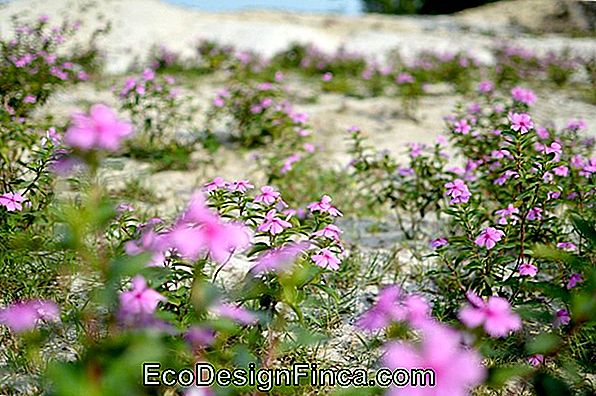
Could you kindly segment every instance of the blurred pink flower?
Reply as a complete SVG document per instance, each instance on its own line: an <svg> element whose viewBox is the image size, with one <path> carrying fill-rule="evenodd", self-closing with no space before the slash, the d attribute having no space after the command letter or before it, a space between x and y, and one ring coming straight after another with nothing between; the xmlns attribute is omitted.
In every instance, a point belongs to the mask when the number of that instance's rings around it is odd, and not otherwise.
<svg viewBox="0 0 596 396"><path fill-rule="evenodd" d="M127 254L133 256L146 252L152 253L151 260L146 264L149 266L163 266L165 261L165 250L167 250L167 240L166 235L157 233L150 229L145 229L138 240L125 242L124 249Z"/></svg>
<svg viewBox="0 0 596 396"><path fill-rule="evenodd" d="M164 297L156 291L148 287L145 279L142 276L138 275L132 279L132 288L128 291L121 293L119 297L121 309L121 313L123 316L132 315L145 317L153 315L160 301L166 301L165 297Z"/></svg>
<svg viewBox="0 0 596 396"><path fill-rule="evenodd" d="M24 103L28 103L31 104L36 103L37 100L35 96L31 95L27 95L23 100Z"/></svg>
<svg viewBox="0 0 596 396"><path fill-rule="evenodd" d="M395 79L396 83L399 84L413 83L415 81L414 77L411 74L404 72L400 73L398 75Z"/></svg>
<svg viewBox="0 0 596 396"><path fill-rule="evenodd" d="M437 248L448 245L449 244L446 238L442 237L441 237L439 238L438 238L431 240L430 245L431 247L436 249Z"/></svg>
<svg viewBox="0 0 596 396"><path fill-rule="evenodd" d="M581 119L576 119L578 120L569 120L566 127L567 129L578 130L586 129L587 128L587 124L585 120Z"/></svg>
<svg viewBox="0 0 596 396"><path fill-rule="evenodd" d="M516 101L530 106L536 102L537 98L533 91L517 86L511 90L511 94L512 98Z"/></svg>
<svg viewBox="0 0 596 396"><path fill-rule="evenodd" d="M467 396L475 386L480 385L486 376L486 371L482 364L482 359L479 353L472 349L466 349L461 345L460 336L455 330L438 323L424 325L421 331L422 340L419 345L413 345L409 343L393 341L385 345L385 353L383 357L383 364L393 370L398 368L405 369L428 369L433 370L435 377L434 387L427 382L426 386L414 385L407 385L403 387L394 387L389 389L388 395L419 396Z"/></svg>
<svg viewBox="0 0 596 396"><path fill-rule="evenodd" d="M132 124L118 120L115 112L104 104L97 104L92 106L88 115L80 113L76 113L72 115L72 124L66 132L64 139L66 144L72 147L85 151L93 149L104 149L110 151L114 151L119 149L121 141L132 133Z"/></svg>
<svg viewBox="0 0 596 396"><path fill-rule="evenodd" d="M537 128L536 129L536 133L540 139L548 139L549 135L549 133L547 129L543 127L539 127Z"/></svg>
<svg viewBox="0 0 596 396"><path fill-rule="evenodd" d="M202 348L210 345L214 343L215 339L215 332L211 329L205 327L195 326L190 326L186 333L184 337L186 341L190 343L193 348Z"/></svg>
<svg viewBox="0 0 596 396"><path fill-rule="evenodd" d="M528 364L532 365L533 366L538 366L544 363L544 356L541 354L537 354L530 356L527 360Z"/></svg>
<svg viewBox="0 0 596 396"><path fill-rule="evenodd" d="M28 300L14 303L5 308L0 309L0 323L8 327L14 332L19 333L34 329L41 321L52 322L56 322L60 321L60 314L58 306L53 302L46 300Z"/></svg>
<svg viewBox="0 0 596 396"><path fill-rule="evenodd" d="M553 170L554 174L558 176L565 177L567 177L569 173L569 169L567 166L561 165L562 166L555 167Z"/></svg>
<svg viewBox="0 0 596 396"><path fill-rule="evenodd" d="M555 318L554 323L555 327L563 326L569 324L571 320L569 312L565 309L559 309L555 314Z"/></svg>
<svg viewBox="0 0 596 396"><path fill-rule="evenodd" d="M142 72L142 76L145 81L150 81L154 79L155 78L155 74L154 70L150 69L151 68L147 68Z"/></svg>
<svg viewBox="0 0 596 396"><path fill-rule="evenodd" d="M251 268L251 271L256 273L271 272L285 272L297 258L301 254L308 249L310 243L306 242L299 242L297 243L291 243L275 249L269 250L262 254L258 257L256 265Z"/></svg>
<svg viewBox="0 0 596 396"><path fill-rule="evenodd" d="M541 220L543 211L541 208L535 207L529 210L527 215L527 219L531 221Z"/></svg>
<svg viewBox="0 0 596 396"><path fill-rule="evenodd" d="M493 83L491 81L485 80L483 81L481 81L478 85L478 91L482 93L489 93L493 91L494 87Z"/></svg>
<svg viewBox="0 0 596 396"><path fill-rule="evenodd" d="M236 250L246 247L250 240L249 233L245 226L235 223L226 223L221 220L217 213L212 212L206 205L202 194L194 194L186 210L168 235L168 242L179 251L181 255L188 259L195 260L201 252L207 252L213 260L222 263L228 260L232 253Z"/></svg>
<svg viewBox="0 0 596 396"><path fill-rule="evenodd" d="M487 303L473 292L469 291L466 295L470 304L461 309L458 316L461 321L469 328L474 328L483 325L484 330L492 337L503 337L514 331L521 329L521 320L519 316L512 311L509 302L505 299L500 297L494 296L489 297Z"/></svg>
<svg viewBox="0 0 596 396"><path fill-rule="evenodd" d="M573 273L570 277L566 286L567 289L571 289L575 287L578 283L582 283L583 282L583 278L581 274L577 273Z"/></svg>
<svg viewBox="0 0 596 396"><path fill-rule="evenodd" d="M402 296L402 290L397 286L394 285L383 288L380 292L376 303L357 320L356 325L357 326L363 329L372 330L378 330L386 327L392 322L405 320L406 312L404 308L400 303Z"/></svg>
<svg viewBox="0 0 596 396"><path fill-rule="evenodd" d="M242 307L227 303L218 303L210 310L215 314L232 320L244 325L247 325L256 323L258 319L256 315L252 312Z"/></svg>

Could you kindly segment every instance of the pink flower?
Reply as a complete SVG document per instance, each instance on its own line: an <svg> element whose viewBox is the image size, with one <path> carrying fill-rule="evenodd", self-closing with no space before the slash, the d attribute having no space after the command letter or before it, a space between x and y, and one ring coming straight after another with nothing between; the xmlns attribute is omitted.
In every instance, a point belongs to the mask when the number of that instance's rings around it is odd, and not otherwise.
<svg viewBox="0 0 596 396"><path fill-rule="evenodd" d="M314 153L316 150L315 146L313 144L309 143L304 143L303 147L306 152L310 153Z"/></svg>
<svg viewBox="0 0 596 396"><path fill-rule="evenodd" d="M510 217L515 220L518 218L515 215L519 213L519 209L518 209L512 205L514 204L509 204L506 209L497 210L495 213L499 218L497 222L501 225L504 225L508 223L507 219Z"/></svg>
<svg viewBox="0 0 596 396"><path fill-rule="evenodd" d="M52 143L54 146L58 146L62 140L62 136L58 133L54 127L50 127L46 132L46 136L42 140L42 145L46 146L45 145L48 141Z"/></svg>
<svg viewBox="0 0 596 396"><path fill-rule="evenodd" d="M300 242L298 243L291 243L275 249L269 250L260 255L255 266L251 268L252 272L260 273L267 272L276 272L278 273L286 271L288 268L297 258L300 255L308 249L310 243L306 242Z"/></svg>
<svg viewBox="0 0 596 396"><path fill-rule="evenodd" d="M216 96L213 100L213 102L212 102L215 107L223 107L225 104L225 102L223 98L219 96Z"/></svg>
<svg viewBox="0 0 596 396"><path fill-rule="evenodd" d="M541 208L535 207L528 211L527 218L528 220L532 221L541 220L542 218L542 214L543 210Z"/></svg>
<svg viewBox="0 0 596 396"><path fill-rule="evenodd" d="M569 242L561 242L556 244L557 248L563 249L565 250L572 251L577 250L577 246L573 243Z"/></svg>
<svg viewBox="0 0 596 396"><path fill-rule="evenodd" d="M127 254L133 256L146 252L152 253L152 256L147 266L163 266L165 261L165 252L167 249L167 243L166 236L162 234L159 234L150 229L145 229L139 239L140 240L125 242L124 249Z"/></svg>
<svg viewBox="0 0 596 396"><path fill-rule="evenodd" d="M234 192L234 191L238 191L244 193L249 189L253 189L255 185L251 184L248 180L240 180L238 181L230 182L227 186L229 191Z"/></svg>
<svg viewBox="0 0 596 396"><path fill-rule="evenodd" d="M527 360L528 364L532 365L533 366L538 366L544 363L544 356L541 354L537 354L530 356Z"/></svg>
<svg viewBox="0 0 596 396"><path fill-rule="evenodd" d="M102 104L97 104L92 106L88 115L77 113L72 115L72 124L67 131L64 140L70 146L85 151L93 149L104 149L110 151L116 151L120 146L121 141L132 133L132 124L118 120L114 111L108 107Z"/></svg>
<svg viewBox="0 0 596 396"><path fill-rule="evenodd" d="M24 103L28 103L31 104L36 103L37 100L35 96L31 95L27 95L23 100Z"/></svg>
<svg viewBox="0 0 596 396"><path fill-rule="evenodd" d="M459 319L469 328L474 328L483 325L484 330L492 337L503 337L507 335L512 331L518 331L521 327L521 320L519 316L511 311L511 307L509 303L506 299L500 297L494 296L489 297L487 303L473 292L469 291L466 295L470 304L459 311Z"/></svg>
<svg viewBox="0 0 596 396"><path fill-rule="evenodd" d="M183 257L194 260L203 252L208 253L213 260L222 263L228 260L232 253L247 246L250 240L248 231L243 225L234 223L224 223L217 214L212 212L205 204L203 196L199 194L194 194L188 207L173 229L168 233L168 242L179 251Z"/></svg>
<svg viewBox="0 0 596 396"><path fill-rule="evenodd" d="M512 99L516 101L525 104L529 106L535 103L537 98L535 94L529 89L527 89L517 86L511 90Z"/></svg>
<svg viewBox="0 0 596 396"><path fill-rule="evenodd" d="M494 181L495 186L496 185L503 185L509 178L514 177L514 179L515 179L519 178L519 174L515 171L507 170L498 178Z"/></svg>
<svg viewBox="0 0 596 396"><path fill-rule="evenodd" d="M5 308L0 309L0 323L8 327L14 332L19 333L34 329L41 321L50 322L56 322L60 321L60 315L58 306L53 302L46 300L28 300L14 303Z"/></svg>
<svg viewBox="0 0 596 396"><path fill-rule="evenodd" d="M398 170L399 175L404 177L411 176L415 175L415 170L409 167L399 167Z"/></svg>
<svg viewBox="0 0 596 396"><path fill-rule="evenodd" d="M549 191L547 194L547 199L549 200L558 199L560 197L561 193L558 191Z"/></svg>
<svg viewBox="0 0 596 396"><path fill-rule="evenodd" d="M323 74L322 79L323 81L327 82L332 80L333 78L333 74L329 72L327 72Z"/></svg>
<svg viewBox="0 0 596 396"><path fill-rule="evenodd" d="M454 132L463 134L465 135L469 133L471 129L471 127L466 119L462 119L454 123Z"/></svg>
<svg viewBox="0 0 596 396"><path fill-rule="evenodd" d="M273 235L280 234L284 229L292 227L291 223L285 220L283 220L275 216L277 212L274 208L268 211L262 224L258 226L257 230L263 232L268 232Z"/></svg>
<svg viewBox="0 0 596 396"><path fill-rule="evenodd" d="M508 117L511 123L511 129L515 131L519 131L523 134L526 133L534 127L533 122L528 114L524 113L509 113Z"/></svg>
<svg viewBox="0 0 596 396"><path fill-rule="evenodd" d="M283 175L284 174L288 172L293 169L293 164L299 161L300 161L301 157L299 154L292 154L285 160L283 165L280 171Z"/></svg>
<svg viewBox="0 0 596 396"><path fill-rule="evenodd" d="M569 324L571 320L569 312L565 309L559 309L555 314L555 318L554 323L555 327L563 326Z"/></svg>
<svg viewBox="0 0 596 396"><path fill-rule="evenodd" d="M145 317L153 315L157 308L158 302L167 300L160 293L148 287L145 279L142 276L138 275L132 279L132 287L129 291L123 292L119 296L121 315L126 316L131 315Z"/></svg>
<svg viewBox="0 0 596 396"><path fill-rule="evenodd" d="M445 195L450 197L451 199L450 203L452 204L467 203L471 196L471 194L467 186L463 180L459 179L456 179L451 182L445 184L446 191Z"/></svg>
<svg viewBox="0 0 596 396"><path fill-rule="evenodd" d="M356 323L357 326L363 329L372 330L377 330L387 327L391 322L404 320L406 316L405 308L399 304L402 298L402 292L398 286L393 285L384 288L380 291L376 304L363 314Z"/></svg>
<svg viewBox="0 0 596 396"><path fill-rule="evenodd" d="M237 322L243 325L247 325L256 323L258 319L256 315L250 311L242 307L227 303L219 303L212 308L212 312L219 316L227 318Z"/></svg>
<svg viewBox="0 0 596 396"><path fill-rule="evenodd" d="M422 340L420 345L413 345L408 343L392 341L385 346L385 352L383 358L383 364L393 370L398 368L407 369L431 369L435 375L435 381L434 386L427 384L423 387L419 384L390 388L388 395L419 396L467 396L473 388L482 383L486 375L486 371L482 364L482 359L479 353L472 349L465 348L461 345L460 336L455 330L441 324L434 323L422 327Z"/></svg>
<svg viewBox="0 0 596 396"><path fill-rule="evenodd" d="M224 188L227 184L223 178L221 177L215 177L211 182L207 183L203 186L204 191L210 192L221 188Z"/></svg>
<svg viewBox="0 0 596 396"><path fill-rule="evenodd" d="M330 215L335 217L340 216L344 216L338 209L331 205L332 198L328 195L324 195L319 202L313 202L306 207L312 212L316 212L316 211L325 213L329 213Z"/></svg>
<svg viewBox="0 0 596 396"><path fill-rule="evenodd" d="M587 163L579 173L580 176L589 177L594 173L596 173L596 157L595 157L588 159Z"/></svg>
<svg viewBox="0 0 596 396"><path fill-rule="evenodd" d="M549 145L550 146L545 146L544 149L544 153L547 154L555 154L553 160L554 161L559 161L562 151L562 147L558 142L554 142Z"/></svg>
<svg viewBox="0 0 596 396"><path fill-rule="evenodd" d="M412 143L408 146L410 146L410 156L411 158L415 158L419 157L422 153L425 146L424 144L414 143Z"/></svg>
<svg viewBox="0 0 596 396"><path fill-rule="evenodd" d="M581 130L586 128L587 127L587 123L582 119L579 119L575 120L569 120L566 127L567 129L576 130Z"/></svg>
<svg viewBox="0 0 596 396"><path fill-rule="evenodd" d="M329 224L322 229L312 234L315 236L320 237L324 237L336 240L339 240L340 236L343 232L340 228L333 224Z"/></svg>
<svg viewBox="0 0 596 396"><path fill-rule="evenodd" d="M573 273L570 277L566 286L567 289L571 289L575 287L578 283L582 283L583 282L583 278L581 274L577 273Z"/></svg>
<svg viewBox="0 0 596 396"><path fill-rule="evenodd" d="M0 205L5 207L7 211L22 211L23 207L22 208L22 203L25 199L20 193L16 193L8 192L0 196Z"/></svg>
<svg viewBox="0 0 596 396"><path fill-rule="evenodd" d="M437 248L448 245L448 242L446 238L442 237L439 238L431 240L430 245L431 247L436 249Z"/></svg>
<svg viewBox="0 0 596 396"><path fill-rule="evenodd" d="M537 274L538 270L539 269L535 266L529 263L522 263L519 268L518 270L520 274L520 275L525 276L533 277Z"/></svg>
<svg viewBox="0 0 596 396"><path fill-rule="evenodd" d="M412 83L415 81L414 77L410 74L405 72L401 72L395 79L396 83L401 84Z"/></svg>
<svg viewBox="0 0 596 396"><path fill-rule="evenodd" d="M563 177L567 177L569 173L569 168L566 166L562 165L553 169L553 171L555 174L555 175Z"/></svg>
<svg viewBox="0 0 596 396"><path fill-rule="evenodd" d="M536 129L536 133L540 139L548 139L549 137L549 133L547 129L543 127L539 127L537 128Z"/></svg>
<svg viewBox="0 0 596 396"><path fill-rule="evenodd" d="M280 193L270 186L264 186L260 189L262 194L257 195L254 200L255 202L262 203L266 205L273 205L277 200L280 196Z"/></svg>
<svg viewBox="0 0 596 396"><path fill-rule="evenodd" d="M486 247L487 249L491 249L495 246L497 242L499 242L504 235L504 232L500 230L493 227L488 227L483 229L479 235L475 240L475 244L481 247Z"/></svg>
<svg viewBox="0 0 596 396"><path fill-rule="evenodd" d="M326 248L321 250L316 254L311 256L311 258L316 265L323 268L328 269L335 270L339 269L340 260L328 249Z"/></svg>
<svg viewBox="0 0 596 396"><path fill-rule="evenodd" d="M487 80L486 80L479 82L477 90L482 93L489 93L493 91L494 87L492 82Z"/></svg>
<svg viewBox="0 0 596 396"><path fill-rule="evenodd" d="M153 69L147 68L142 72L142 76L145 81L150 81L154 79L155 77L155 73Z"/></svg>
<svg viewBox="0 0 596 396"><path fill-rule="evenodd" d="M215 340L215 332L211 329L203 327L197 326L191 326L187 331L184 337L186 341L191 344L193 348L203 348L209 346L213 344Z"/></svg>

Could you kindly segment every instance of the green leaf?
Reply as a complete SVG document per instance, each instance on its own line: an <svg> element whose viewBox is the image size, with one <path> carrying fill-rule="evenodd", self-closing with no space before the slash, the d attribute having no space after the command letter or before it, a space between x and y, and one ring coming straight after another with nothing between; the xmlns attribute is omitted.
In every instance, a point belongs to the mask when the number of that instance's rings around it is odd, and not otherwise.
<svg viewBox="0 0 596 396"><path fill-rule="evenodd" d="M504 386L508 381L516 377L520 377L525 376L532 372L533 368L528 365L524 364L517 364L517 365L498 367L491 367L489 370L487 385L493 388L500 388Z"/></svg>
<svg viewBox="0 0 596 396"><path fill-rule="evenodd" d="M548 354L556 350L561 343L560 338L556 335L552 333L542 333L537 336L526 344L526 349L529 354Z"/></svg>

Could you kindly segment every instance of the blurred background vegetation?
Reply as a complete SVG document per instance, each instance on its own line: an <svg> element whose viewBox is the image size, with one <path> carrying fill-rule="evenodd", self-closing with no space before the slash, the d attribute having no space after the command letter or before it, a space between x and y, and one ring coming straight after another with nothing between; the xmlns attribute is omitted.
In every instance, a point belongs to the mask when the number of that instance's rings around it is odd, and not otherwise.
<svg viewBox="0 0 596 396"><path fill-rule="evenodd" d="M453 1L447 0L362 0L365 12L371 12L389 14L446 14L460 11L467 8L481 6L481 5L498 1L499 0L457 0Z"/></svg>

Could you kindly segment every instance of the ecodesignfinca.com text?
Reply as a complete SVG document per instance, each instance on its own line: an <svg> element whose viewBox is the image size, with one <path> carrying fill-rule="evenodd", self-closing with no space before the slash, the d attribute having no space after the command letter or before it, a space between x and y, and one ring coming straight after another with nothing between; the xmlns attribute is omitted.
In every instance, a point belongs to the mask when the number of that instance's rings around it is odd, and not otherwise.
<svg viewBox="0 0 596 396"><path fill-rule="evenodd" d="M160 363L146 362L143 366L143 386L211 386L216 385L222 387L256 387L257 391L266 392L276 387L297 386L309 385L319 387L325 386L338 387L403 387L407 386L424 387L435 387L435 372L428 368L404 368L390 369L385 367L377 369L373 374L366 368L331 368L319 369L316 364L302 363L296 363L286 368L257 368L255 364L251 363L245 368L228 369L224 368L215 368L212 364L205 362L197 362L194 369L186 368L177 370L172 368L163 368Z"/></svg>

